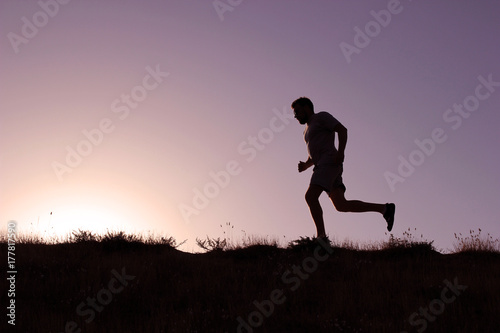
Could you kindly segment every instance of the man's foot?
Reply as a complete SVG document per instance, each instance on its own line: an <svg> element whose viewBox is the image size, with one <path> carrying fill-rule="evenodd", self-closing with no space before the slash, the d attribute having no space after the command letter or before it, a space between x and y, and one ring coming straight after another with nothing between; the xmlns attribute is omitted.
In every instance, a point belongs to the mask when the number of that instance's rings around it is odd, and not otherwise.
<svg viewBox="0 0 500 333"><path fill-rule="evenodd" d="M387 203L386 206L386 211L383 216L387 222L387 230L390 232L392 230L394 223L395 208L395 204L393 203Z"/></svg>
<svg viewBox="0 0 500 333"><path fill-rule="evenodd" d="M331 247L332 245L332 244L328 236L324 235L325 236L320 236L315 239L315 241L325 244Z"/></svg>

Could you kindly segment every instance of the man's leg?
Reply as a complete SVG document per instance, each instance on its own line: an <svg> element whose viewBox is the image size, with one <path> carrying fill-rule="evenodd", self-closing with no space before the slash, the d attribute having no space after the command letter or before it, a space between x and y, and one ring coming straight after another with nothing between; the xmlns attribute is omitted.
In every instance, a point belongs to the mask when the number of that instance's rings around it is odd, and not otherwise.
<svg viewBox="0 0 500 333"><path fill-rule="evenodd" d="M321 186L317 185L311 184L308 189L305 195L305 198L310 210L313 219L317 229L317 237L326 237L325 226L324 228L323 212L321 206L319 202L319 197L324 190Z"/></svg>
<svg viewBox="0 0 500 333"><path fill-rule="evenodd" d="M391 232L394 224L395 207L394 203L382 204L369 203L357 200L346 200L344 194L344 188L336 188L330 192L329 195L334 205L338 211L343 212L367 212L371 211L378 212L382 214L387 223L387 230Z"/></svg>
<svg viewBox="0 0 500 333"><path fill-rule="evenodd" d="M371 212L369 211L378 212L382 214L385 214L386 204L381 204L369 203L357 200L346 200L344 194L344 189L339 187L340 188L336 188L329 193L330 198L336 209L341 212Z"/></svg>

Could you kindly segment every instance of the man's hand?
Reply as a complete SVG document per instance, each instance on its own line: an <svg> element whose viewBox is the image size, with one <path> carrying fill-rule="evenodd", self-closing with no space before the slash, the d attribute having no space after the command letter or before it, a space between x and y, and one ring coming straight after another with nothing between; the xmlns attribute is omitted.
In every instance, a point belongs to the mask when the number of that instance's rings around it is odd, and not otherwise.
<svg viewBox="0 0 500 333"><path fill-rule="evenodd" d="M301 172L305 171L307 169L313 164L311 159L309 158L306 162L300 161L298 164L298 171Z"/></svg>
<svg viewBox="0 0 500 333"><path fill-rule="evenodd" d="M298 171L301 172L305 171L307 168L307 164L305 162L301 161L298 164Z"/></svg>
<svg viewBox="0 0 500 333"><path fill-rule="evenodd" d="M343 151L338 151L335 157L334 158L334 164L337 165L341 165L344 161L345 156Z"/></svg>

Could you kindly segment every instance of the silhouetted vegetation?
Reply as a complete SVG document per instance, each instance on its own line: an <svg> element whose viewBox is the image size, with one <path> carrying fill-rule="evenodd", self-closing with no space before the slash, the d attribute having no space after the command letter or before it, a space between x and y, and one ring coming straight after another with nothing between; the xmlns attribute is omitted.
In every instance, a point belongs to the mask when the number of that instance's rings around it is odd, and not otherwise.
<svg viewBox="0 0 500 333"><path fill-rule="evenodd" d="M458 236L455 232L456 243L454 245L454 250L457 252L470 252L468 251L477 252L481 252L479 251L488 252L500 252L500 243L499 239L494 239L488 232L487 236L481 236L482 229L478 229L478 234L474 230L470 230L469 236L463 236L460 232Z"/></svg>

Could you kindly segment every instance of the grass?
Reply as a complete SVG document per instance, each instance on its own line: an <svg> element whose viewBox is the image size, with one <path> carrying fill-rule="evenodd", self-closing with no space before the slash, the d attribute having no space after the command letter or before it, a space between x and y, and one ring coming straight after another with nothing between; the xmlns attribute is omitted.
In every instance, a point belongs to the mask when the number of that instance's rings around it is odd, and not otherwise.
<svg viewBox="0 0 500 333"><path fill-rule="evenodd" d="M500 243L499 239L494 239L489 233L485 236L480 235L482 231L479 227L477 234L474 230L470 230L469 236L463 236L460 232L458 236L456 233L454 234L456 241L454 244L454 252L500 252Z"/></svg>
<svg viewBox="0 0 500 333"><path fill-rule="evenodd" d="M252 236L235 242L231 237L198 239L197 243L203 253L186 253L178 250L179 244L173 237L128 234L118 231L100 235L79 229L65 238L46 240L31 236L21 236L16 243L16 327L0 331L39 332L65 332L65 325L72 332L71 324L83 332L239 332L283 332L416 332L425 328L425 332L496 332L500 324L497 313L500 306L500 253L497 240L473 232L467 237L458 236L454 253L444 254L435 251L432 241L412 236L410 229L400 237L390 236L387 241L373 244L361 244L349 241L330 241L330 247L323 246L315 238L303 237L283 245L276 239ZM455 282L467 288L454 295L449 290L444 293L450 302L441 301L444 289ZM2 235L0 245L2 257L6 257L7 248L6 239ZM129 277L125 286L116 281L116 274ZM6 279L0 281L1 290L9 290ZM119 292L111 293L111 287L123 286ZM2 304L7 304L7 293L1 294ZM418 311L427 311L427 318ZM7 327L5 317L1 327Z"/></svg>

